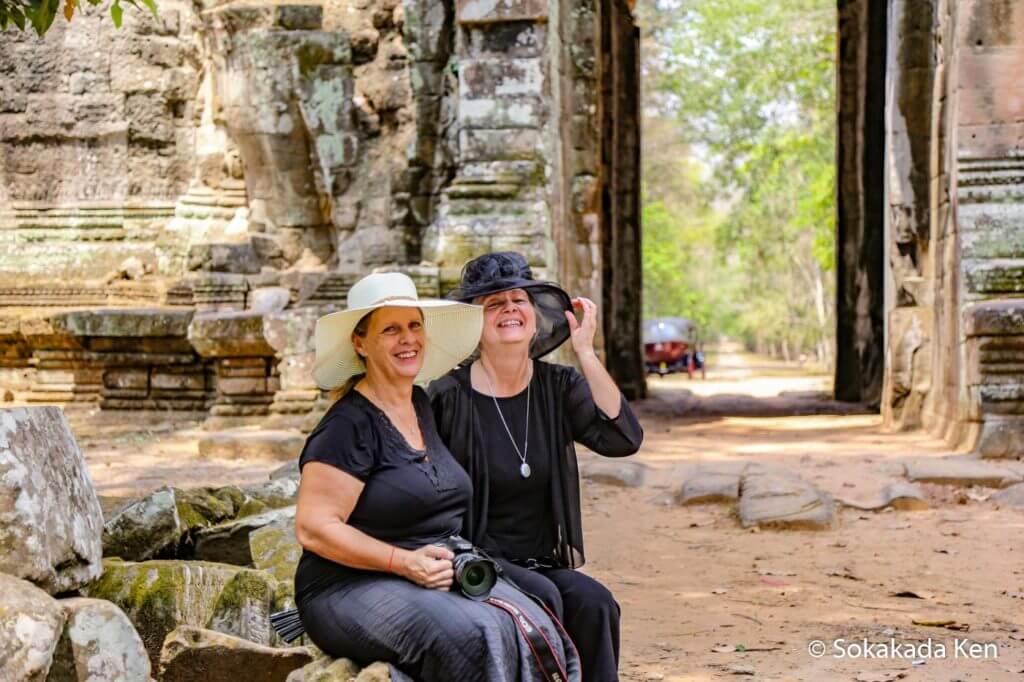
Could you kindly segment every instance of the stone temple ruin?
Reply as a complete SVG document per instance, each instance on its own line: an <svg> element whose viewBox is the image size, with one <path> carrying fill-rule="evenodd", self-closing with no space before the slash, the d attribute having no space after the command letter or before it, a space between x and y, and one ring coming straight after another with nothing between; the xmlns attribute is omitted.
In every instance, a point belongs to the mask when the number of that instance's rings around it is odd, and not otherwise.
<svg viewBox="0 0 1024 682"><path fill-rule="evenodd" d="M214 423L259 416L263 424L304 426L323 399L310 378L312 324L324 311L343 304L350 283L373 268L396 268L411 274L427 296L447 292L466 258L492 248L524 250L540 272L601 303L605 360L630 397L644 395L639 338L639 38L629 0L353 0L315 4L161 0L159 18L129 11L121 31L96 14L56 24L45 39L11 30L0 36L0 395L20 402L95 402L104 410L156 409L205 412ZM877 405L895 428L927 428L986 455L1018 456L1024 446L1024 113L1019 77L1024 70L1024 0L838 1L837 398Z"/></svg>

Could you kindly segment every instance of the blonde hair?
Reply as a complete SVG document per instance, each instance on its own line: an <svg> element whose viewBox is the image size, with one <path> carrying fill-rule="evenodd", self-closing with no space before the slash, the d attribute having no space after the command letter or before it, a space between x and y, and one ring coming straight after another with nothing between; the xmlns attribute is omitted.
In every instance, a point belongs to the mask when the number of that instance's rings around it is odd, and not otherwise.
<svg viewBox="0 0 1024 682"><path fill-rule="evenodd" d="M329 398L332 404L340 400L352 390L358 382L365 377L365 372L351 376L340 386L329 391ZM370 319L376 309L370 311L359 320L355 326L353 334L361 338L365 338L368 332ZM365 369L365 359L357 354Z"/></svg>

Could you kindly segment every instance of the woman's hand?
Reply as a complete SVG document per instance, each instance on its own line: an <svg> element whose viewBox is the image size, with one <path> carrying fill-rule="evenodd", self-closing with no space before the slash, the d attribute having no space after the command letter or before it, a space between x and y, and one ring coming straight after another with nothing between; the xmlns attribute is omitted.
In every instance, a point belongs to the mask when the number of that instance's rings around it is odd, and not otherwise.
<svg viewBox="0 0 1024 682"><path fill-rule="evenodd" d="M450 550L434 545L425 545L417 550L411 551L397 550L403 552L402 559L396 571L399 575L416 584L429 589L448 590L451 586L454 575L452 560L455 556Z"/></svg>
<svg viewBox="0 0 1024 682"><path fill-rule="evenodd" d="M594 339L597 328L597 305L588 298L578 297L571 300L574 309L582 311L582 319L578 322L573 311L564 312L569 324L571 335L571 344L578 357L582 358L587 355L594 354Z"/></svg>

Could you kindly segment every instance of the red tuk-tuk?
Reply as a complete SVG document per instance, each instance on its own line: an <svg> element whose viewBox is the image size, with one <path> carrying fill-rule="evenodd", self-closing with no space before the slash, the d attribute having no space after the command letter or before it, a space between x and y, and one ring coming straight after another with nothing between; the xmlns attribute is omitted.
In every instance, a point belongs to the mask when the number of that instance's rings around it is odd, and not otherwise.
<svg viewBox="0 0 1024 682"><path fill-rule="evenodd" d="M696 370L700 370L705 379L703 354L698 347L696 325L688 319L676 317L665 317L646 320L643 325L643 338L646 369L648 373L655 373L662 376L674 372L686 371L691 379Z"/></svg>

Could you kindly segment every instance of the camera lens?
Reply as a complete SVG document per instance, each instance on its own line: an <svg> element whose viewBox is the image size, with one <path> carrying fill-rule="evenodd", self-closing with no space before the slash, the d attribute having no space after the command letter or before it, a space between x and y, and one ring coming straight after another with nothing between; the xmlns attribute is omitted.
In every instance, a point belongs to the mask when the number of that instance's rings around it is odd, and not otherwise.
<svg viewBox="0 0 1024 682"><path fill-rule="evenodd" d="M468 569L464 577L464 581L468 586L475 587L479 586L485 580L486 572L480 565L474 565Z"/></svg>
<svg viewBox="0 0 1024 682"><path fill-rule="evenodd" d="M497 576L493 566L488 560L469 560L460 563L456 568L456 580L463 594L472 599L485 599L496 584Z"/></svg>

